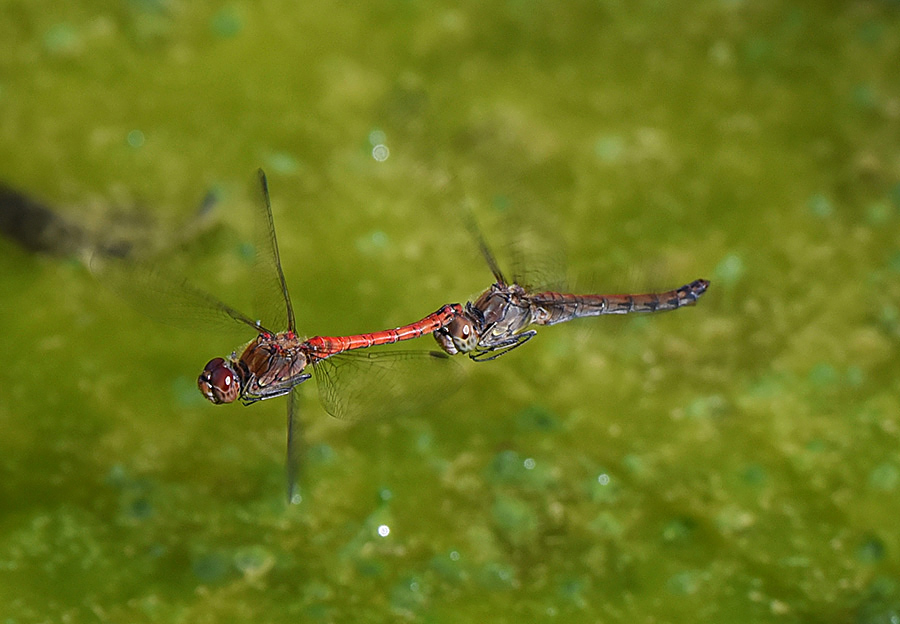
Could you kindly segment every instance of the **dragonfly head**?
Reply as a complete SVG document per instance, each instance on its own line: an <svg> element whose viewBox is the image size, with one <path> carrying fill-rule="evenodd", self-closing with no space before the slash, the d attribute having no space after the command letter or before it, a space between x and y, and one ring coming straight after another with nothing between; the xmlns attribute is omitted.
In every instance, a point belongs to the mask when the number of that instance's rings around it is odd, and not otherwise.
<svg viewBox="0 0 900 624"><path fill-rule="evenodd" d="M230 362L222 358L215 358L208 362L198 379L198 386L203 395L214 404L229 403L234 401L240 396L241 386L240 379Z"/></svg>
<svg viewBox="0 0 900 624"><path fill-rule="evenodd" d="M445 327L433 333L442 350L453 356L458 353L468 353L477 347L479 336L476 330L477 322L467 314L454 317Z"/></svg>

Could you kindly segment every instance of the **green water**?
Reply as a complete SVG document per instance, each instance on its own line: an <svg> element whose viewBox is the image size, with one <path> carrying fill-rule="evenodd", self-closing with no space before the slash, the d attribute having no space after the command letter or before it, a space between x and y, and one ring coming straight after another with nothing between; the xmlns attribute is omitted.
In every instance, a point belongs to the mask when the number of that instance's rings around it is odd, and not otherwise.
<svg viewBox="0 0 900 624"><path fill-rule="evenodd" d="M640 319L594 319L543 330L533 342L494 363L469 363L461 389L424 413L350 424L326 416L310 383L301 406L307 444L305 501L295 508L284 505L282 400L245 408L206 405L193 383L202 365L250 336L186 332L146 319L98 286L77 260L30 255L8 240L0 240L0 350L5 362L0 411L0 622L551 622L896 622L900 615L900 365L900 5L896 2L665 2L345 3L128 1L105 3L1 0L0 10L0 179L41 199L73 220L103 228L119 214L140 215L158 231L174 231L211 188L221 195L213 228L180 248L197 281L230 301L242 302L249 287L237 233L247 227L253 170L268 170L285 265L303 332L350 333L402 324L486 288L491 278L453 211L469 204L492 236L508 214L531 215L566 246L573 284L604 290L675 286L703 276L714 285L696 308ZM390 149L386 161L372 158L379 142Z"/></svg>

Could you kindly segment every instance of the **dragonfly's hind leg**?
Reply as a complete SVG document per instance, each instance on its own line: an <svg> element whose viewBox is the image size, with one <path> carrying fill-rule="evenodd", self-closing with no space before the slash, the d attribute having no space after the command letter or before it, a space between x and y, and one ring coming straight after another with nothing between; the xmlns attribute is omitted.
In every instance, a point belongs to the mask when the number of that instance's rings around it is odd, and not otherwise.
<svg viewBox="0 0 900 624"><path fill-rule="evenodd" d="M468 355L472 360L477 362L490 361L496 359L501 356L524 344L536 335L536 330L531 330L517 334L510 338L494 343L487 347L481 347Z"/></svg>

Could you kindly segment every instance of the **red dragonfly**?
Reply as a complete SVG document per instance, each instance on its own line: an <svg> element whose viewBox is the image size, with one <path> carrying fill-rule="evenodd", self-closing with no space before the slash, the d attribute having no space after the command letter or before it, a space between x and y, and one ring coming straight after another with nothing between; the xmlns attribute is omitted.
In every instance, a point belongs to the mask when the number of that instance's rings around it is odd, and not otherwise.
<svg viewBox="0 0 900 624"><path fill-rule="evenodd" d="M448 354L466 353L473 361L487 361L495 359L522 345L537 334L532 325L553 325L578 318L612 314L667 311L694 304L707 291L709 280L699 279L671 291L642 294L571 294L552 291L532 292L514 281L510 283L503 275L495 258L474 222L470 219L469 226L496 281L473 302L467 302L464 311L433 332L438 344Z"/></svg>
<svg viewBox="0 0 900 624"><path fill-rule="evenodd" d="M428 400L427 393L411 397L396 372L405 365L427 386L429 376L423 374L422 361L449 360L445 353L424 351L356 352L361 349L414 339L438 330L464 311L460 304L448 304L412 324L372 333L332 337L318 336L303 340L297 335L294 311L281 264L265 172L259 170L261 224L263 231L258 252L271 275L272 285L284 307L281 314L287 331L278 332L187 283L174 285L154 270L127 268L125 262L101 263L102 280L113 285L129 299L152 303L157 294L176 301L191 314L224 316L249 326L259 334L247 346L225 358L218 357L209 361L197 381L203 395L214 404L229 403L239 400L245 405L288 394L287 417L288 424L287 463L288 494L290 502L300 502L297 481L300 452L297 387L311 377L310 370L315 371L321 401L326 411L334 417L352 419L360 416L404 410ZM439 370L433 379L443 385L453 378L454 370ZM149 307L151 315L159 311Z"/></svg>

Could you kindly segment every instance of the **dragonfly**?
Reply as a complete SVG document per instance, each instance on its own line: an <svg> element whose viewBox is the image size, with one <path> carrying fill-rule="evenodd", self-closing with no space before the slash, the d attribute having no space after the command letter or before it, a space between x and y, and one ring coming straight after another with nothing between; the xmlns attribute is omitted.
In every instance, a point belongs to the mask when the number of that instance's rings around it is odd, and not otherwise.
<svg viewBox="0 0 900 624"><path fill-rule="evenodd" d="M439 329L464 312L460 304L446 304L414 323L376 332L342 336L319 336L303 339L297 333L294 310L281 262L266 175L261 168L258 173L261 200L257 219L260 227L258 257L269 276L259 276L260 283L268 281L281 310L274 314L284 321L287 329L280 331L230 306L187 282L171 284L171 280L150 269L122 268L127 263L115 262L106 270L98 269L102 279L133 301L143 300L147 307L159 293L163 298L174 299L191 315L229 319L250 327L258 335L242 348L234 351L227 357L215 357L207 363L197 380L200 393L213 404L240 402L246 405L287 395L287 467L288 502L296 503L301 500L298 482L300 455L300 428L298 420L298 387L315 374L321 403L328 414L341 419L354 419L363 415L385 413L410 407L436 393L423 392L430 376L421 366L428 361L448 361L446 353L430 351L359 352L370 347L397 343L422 337ZM406 377L418 377L420 396L411 396L396 374L404 366L411 369ZM450 384L455 374L445 363L434 376L434 384Z"/></svg>
<svg viewBox="0 0 900 624"><path fill-rule="evenodd" d="M695 304L708 288L710 281L698 279L670 291L639 294L572 294L553 291L533 292L514 281L508 281L480 231L470 217L468 225L494 277L495 282L474 301L467 302L462 313L457 313L449 322L435 330L433 334L439 346L449 355L466 354L474 361L490 361L508 353L526 343L538 333L532 326L548 326L580 318L614 314L647 313L668 311Z"/></svg>

